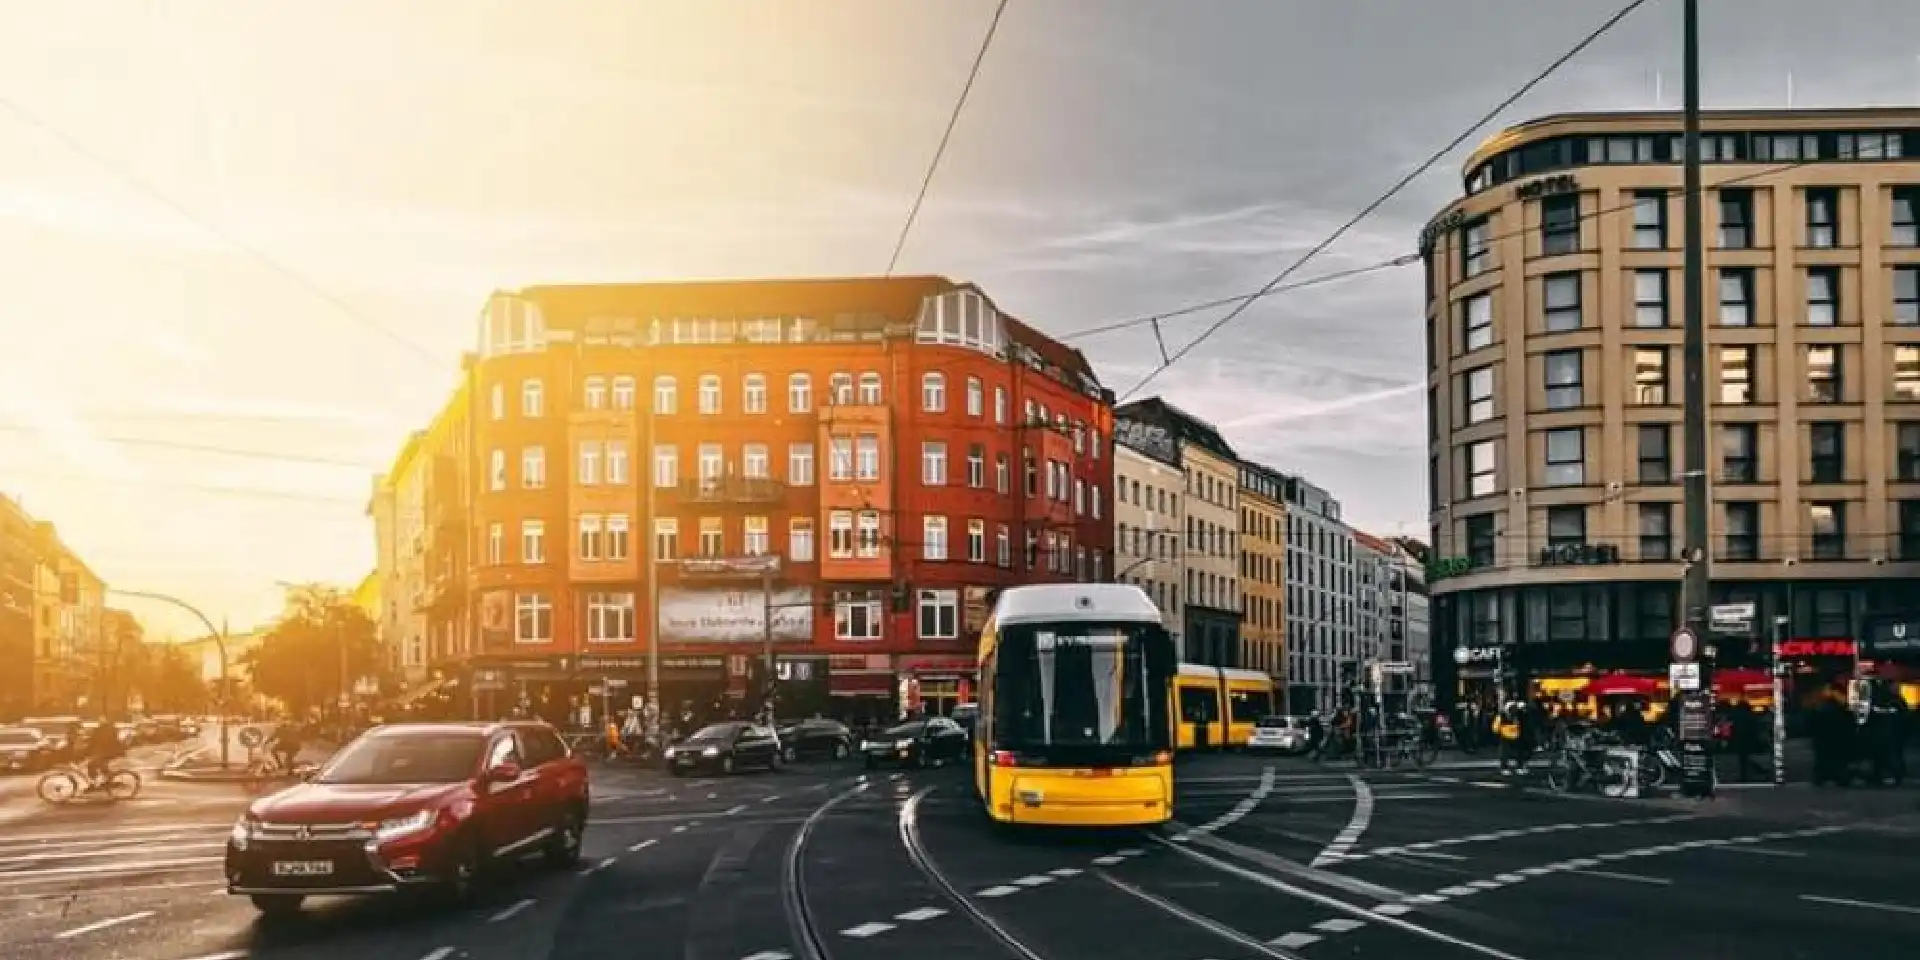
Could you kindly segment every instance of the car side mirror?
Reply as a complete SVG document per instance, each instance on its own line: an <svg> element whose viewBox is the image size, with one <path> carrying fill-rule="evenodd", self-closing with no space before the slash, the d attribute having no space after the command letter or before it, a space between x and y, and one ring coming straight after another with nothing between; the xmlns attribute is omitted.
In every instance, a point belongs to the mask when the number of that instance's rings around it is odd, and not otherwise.
<svg viewBox="0 0 1920 960"><path fill-rule="evenodd" d="M489 784L508 783L518 780L522 774L522 770L519 764L511 761L506 761L494 766L487 771L484 778Z"/></svg>

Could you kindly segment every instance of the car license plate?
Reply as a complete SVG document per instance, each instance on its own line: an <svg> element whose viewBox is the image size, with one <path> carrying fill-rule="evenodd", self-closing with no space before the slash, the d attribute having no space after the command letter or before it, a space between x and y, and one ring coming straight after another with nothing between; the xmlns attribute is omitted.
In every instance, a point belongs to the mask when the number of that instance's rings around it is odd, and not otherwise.
<svg viewBox="0 0 1920 960"><path fill-rule="evenodd" d="M272 867L273 876L282 877L304 877L325 876L333 874L333 863L329 861L275 861Z"/></svg>

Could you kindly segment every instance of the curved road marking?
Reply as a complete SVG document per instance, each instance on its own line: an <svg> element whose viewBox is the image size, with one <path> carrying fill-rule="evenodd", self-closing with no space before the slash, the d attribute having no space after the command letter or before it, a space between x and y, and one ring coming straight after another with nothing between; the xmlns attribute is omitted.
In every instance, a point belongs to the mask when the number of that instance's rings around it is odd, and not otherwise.
<svg viewBox="0 0 1920 960"><path fill-rule="evenodd" d="M1362 778L1356 775L1348 775L1354 794L1354 812L1348 824L1336 837L1310 864L1314 867L1322 867L1345 858L1369 826L1374 811L1375 799L1370 785Z"/></svg>

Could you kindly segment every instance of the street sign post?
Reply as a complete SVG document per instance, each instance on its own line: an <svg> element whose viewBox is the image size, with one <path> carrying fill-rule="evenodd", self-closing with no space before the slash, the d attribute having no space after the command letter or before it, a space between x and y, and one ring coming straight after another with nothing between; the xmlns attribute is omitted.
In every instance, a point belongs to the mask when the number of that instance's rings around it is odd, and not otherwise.
<svg viewBox="0 0 1920 960"><path fill-rule="evenodd" d="M1671 708L1678 711L1676 718L1680 744L1681 778L1681 795L1698 798L1710 797L1713 793L1713 697L1710 665L1701 663L1703 652L1699 637L1693 629L1683 624L1670 635L1670 678L1677 695Z"/></svg>
<svg viewBox="0 0 1920 960"><path fill-rule="evenodd" d="M1773 782L1777 786L1785 784L1785 769L1784 746L1786 732L1784 716L1785 684L1785 666L1781 660L1782 647L1789 624L1788 616L1775 616L1773 620L1770 647L1771 698Z"/></svg>

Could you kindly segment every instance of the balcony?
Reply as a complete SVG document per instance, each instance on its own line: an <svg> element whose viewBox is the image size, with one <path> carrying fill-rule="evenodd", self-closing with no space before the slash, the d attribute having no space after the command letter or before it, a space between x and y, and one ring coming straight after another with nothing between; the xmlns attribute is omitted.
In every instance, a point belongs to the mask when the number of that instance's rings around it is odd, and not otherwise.
<svg viewBox="0 0 1920 960"><path fill-rule="evenodd" d="M673 494L684 504L769 504L781 502L785 495L785 484L769 478L727 476L686 480L676 487Z"/></svg>

